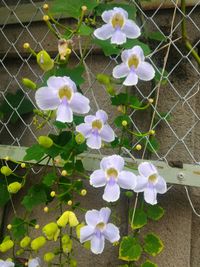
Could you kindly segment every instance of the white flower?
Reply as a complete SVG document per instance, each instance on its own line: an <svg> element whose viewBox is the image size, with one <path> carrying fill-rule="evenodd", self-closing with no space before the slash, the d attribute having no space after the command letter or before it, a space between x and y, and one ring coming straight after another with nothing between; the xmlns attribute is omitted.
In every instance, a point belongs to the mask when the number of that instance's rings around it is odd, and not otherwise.
<svg viewBox="0 0 200 267"><path fill-rule="evenodd" d="M111 38L111 43L120 45L121 44L125 43L127 38L129 38L134 39L139 37L141 33L140 29L136 24L135 22L129 19L128 18L128 12L121 8L116 7L111 10L102 12L102 18L103 20L106 24L99 28L94 31L94 33L95 37L101 40L106 40Z"/></svg>
<svg viewBox="0 0 200 267"><path fill-rule="evenodd" d="M101 169L97 170L96 170L91 174L90 179L90 184L95 187L100 187L105 186L104 194L103 195L103 199L109 202L112 202L118 200L120 195L120 187L124 189L130 189L134 190L134 189L136 185L136 176L132 173L128 171L123 170L124 166L124 160L121 156L117 155L113 155L111 156L105 157L101 160L100 165Z"/></svg>
<svg viewBox="0 0 200 267"><path fill-rule="evenodd" d="M37 257L28 261L28 267L42 267L40 258Z"/></svg>
<svg viewBox="0 0 200 267"><path fill-rule="evenodd" d="M153 205L157 204L157 193L162 194L166 193L167 189L166 180L165 182L164 178L159 175L157 170L153 164L148 162L144 162L138 165L139 176L137 176L137 183L135 188L134 189L135 192L144 192L144 198L146 202Z"/></svg>
<svg viewBox="0 0 200 267"><path fill-rule="evenodd" d="M57 110L57 120L63 122L69 122L69 123L73 121L73 113L84 114L88 113L90 109L89 103L89 99L84 96L78 92L77 93L77 88L75 83L68 77L64 76L65 77L59 77L51 76L47 81L47 87L42 87L37 90L35 96L36 102L39 108L43 110Z"/></svg>
<svg viewBox="0 0 200 267"><path fill-rule="evenodd" d="M112 129L107 123L108 117L106 112L102 110L98 110L95 115L90 115L86 116L84 120L85 122L80 124L76 127L76 131L81 133L87 140L87 144L89 148L96 149L100 149L102 144L102 140L107 142L111 142L114 141L115 137L114 131Z"/></svg>
<svg viewBox="0 0 200 267"><path fill-rule="evenodd" d="M12 261L6 260L7 261L0 260L0 267L14 267L15 265Z"/></svg>
<svg viewBox="0 0 200 267"><path fill-rule="evenodd" d="M82 227L80 231L80 242L83 243L89 240L91 241L91 251L96 254L98 254L102 253L104 249L105 239L106 239L112 243L116 242L120 239L119 230L114 224L108 222L110 216L111 210L108 208L101 208L100 211L94 209L86 212L85 218L87 225L87 226Z"/></svg>
<svg viewBox="0 0 200 267"><path fill-rule="evenodd" d="M135 85L138 83L138 79L146 81L149 81L153 79L155 75L155 71L151 64L147 62L143 61L145 60L144 52L140 46L134 46L132 49L124 50L121 55L122 60L121 64L116 66L113 70L113 77L116 78L126 78L123 83L124 85L129 86Z"/></svg>

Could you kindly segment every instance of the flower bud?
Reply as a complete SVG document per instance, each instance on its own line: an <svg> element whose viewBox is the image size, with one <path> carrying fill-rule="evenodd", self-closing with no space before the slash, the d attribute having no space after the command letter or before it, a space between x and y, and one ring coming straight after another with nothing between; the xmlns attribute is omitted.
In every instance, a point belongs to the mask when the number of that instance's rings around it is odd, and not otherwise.
<svg viewBox="0 0 200 267"><path fill-rule="evenodd" d="M69 223L70 227L74 227L78 225L79 223L77 218L74 212L70 211L69 212Z"/></svg>
<svg viewBox="0 0 200 267"><path fill-rule="evenodd" d="M86 7L85 5L81 7L82 11L85 12L87 11L87 5Z"/></svg>
<svg viewBox="0 0 200 267"><path fill-rule="evenodd" d="M1 166L1 173L6 176L8 176L12 174L12 170L7 166L3 166L2 168Z"/></svg>
<svg viewBox="0 0 200 267"><path fill-rule="evenodd" d="M48 213L49 209L47 206L45 207L43 208L45 209L43 209L45 213Z"/></svg>
<svg viewBox="0 0 200 267"><path fill-rule="evenodd" d="M50 195L51 197L55 197L56 194L55 191L51 191Z"/></svg>
<svg viewBox="0 0 200 267"><path fill-rule="evenodd" d="M20 249L16 251L16 255L19 256L24 253L24 250L22 249Z"/></svg>
<svg viewBox="0 0 200 267"><path fill-rule="evenodd" d="M21 248L25 248L28 247L31 241L31 238L29 236L25 236L20 242L20 246Z"/></svg>
<svg viewBox="0 0 200 267"><path fill-rule="evenodd" d="M62 170L61 175L61 176L65 176L64 177L68 175L66 174L68 174L66 170Z"/></svg>
<svg viewBox="0 0 200 267"><path fill-rule="evenodd" d="M87 190L86 189L82 189L81 192L81 196L85 196L87 194Z"/></svg>
<svg viewBox="0 0 200 267"><path fill-rule="evenodd" d="M54 62L51 58L49 54L44 50L43 50L39 52L36 57L37 57L37 62L40 67L43 71L47 71L52 69L54 66Z"/></svg>
<svg viewBox="0 0 200 267"><path fill-rule="evenodd" d="M8 192L12 194L16 194L22 187L22 184L18 182L14 182L12 183L7 186Z"/></svg>
<svg viewBox="0 0 200 267"><path fill-rule="evenodd" d="M150 98L149 97L148 101L151 105L154 101L154 99Z"/></svg>
<svg viewBox="0 0 200 267"><path fill-rule="evenodd" d="M122 126L125 127L128 125L128 122L125 120L122 121Z"/></svg>
<svg viewBox="0 0 200 267"><path fill-rule="evenodd" d="M117 110L122 113L125 114L125 106L121 105L117 107Z"/></svg>
<svg viewBox="0 0 200 267"><path fill-rule="evenodd" d="M62 244L66 244L69 243L70 239L69 235L66 234L62 236Z"/></svg>
<svg viewBox="0 0 200 267"><path fill-rule="evenodd" d="M149 131L149 135L155 135L155 129L154 131L153 129Z"/></svg>
<svg viewBox="0 0 200 267"><path fill-rule="evenodd" d="M30 48L30 44L28 43L24 43L23 46L24 49L29 49Z"/></svg>
<svg viewBox="0 0 200 267"><path fill-rule="evenodd" d="M28 88L34 90L36 90L37 87L35 83L29 79L27 78L23 78L22 81L23 85L24 85Z"/></svg>
<svg viewBox="0 0 200 267"><path fill-rule="evenodd" d="M25 168L26 166L26 164L25 163L21 163L20 167L21 165L21 168Z"/></svg>
<svg viewBox="0 0 200 267"><path fill-rule="evenodd" d="M49 22L49 18L50 19L48 15L44 15L43 17L43 21L47 22L48 20Z"/></svg>
<svg viewBox="0 0 200 267"><path fill-rule="evenodd" d="M75 136L75 140L77 144L81 144L85 142L85 137L80 133L79 133Z"/></svg>
<svg viewBox="0 0 200 267"><path fill-rule="evenodd" d="M44 4L43 7L43 8L46 12L47 10L48 12L49 6L48 4Z"/></svg>
<svg viewBox="0 0 200 267"><path fill-rule="evenodd" d="M48 224L43 227L42 231L47 238L48 240L52 240L56 241L59 235L60 231L58 228L57 224L54 222L52 222Z"/></svg>
<svg viewBox="0 0 200 267"><path fill-rule="evenodd" d="M63 252L66 253L70 253L71 252L73 243L71 239L70 239L68 243L62 245Z"/></svg>
<svg viewBox="0 0 200 267"><path fill-rule="evenodd" d="M57 221L57 225L60 227L66 227L67 224L69 219L69 214L67 210L66 212L65 212L61 215Z"/></svg>
<svg viewBox="0 0 200 267"><path fill-rule="evenodd" d="M143 147L139 144L137 144L135 148L136 148L137 151L140 151L142 148Z"/></svg>
<svg viewBox="0 0 200 267"><path fill-rule="evenodd" d="M14 242L13 241L9 239L10 240L7 240L0 244L0 252L4 253L11 249L14 245Z"/></svg>
<svg viewBox="0 0 200 267"><path fill-rule="evenodd" d="M107 85L106 86L106 90L107 92L110 96L114 96L116 94L115 87L114 89L113 85L109 84Z"/></svg>
<svg viewBox="0 0 200 267"><path fill-rule="evenodd" d="M39 136L38 139L38 143L45 148L50 148L53 144L53 140L47 136Z"/></svg>
<svg viewBox="0 0 200 267"><path fill-rule="evenodd" d="M38 237L31 242L31 246L32 250L38 250L45 245L46 241L45 237L41 236Z"/></svg>
<svg viewBox="0 0 200 267"><path fill-rule="evenodd" d="M66 203L70 206L73 204L72 200L70 200Z"/></svg>
<svg viewBox="0 0 200 267"><path fill-rule="evenodd" d="M108 75L104 74L100 74L102 73L98 74L97 74L96 78L98 82L105 85L109 85L110 83L110 77Z"/></svg>
<svg viewBox="0 0 200 267"><path fill-rule="evenodd" d="M3 159L6 161L9 161L10 160L9 156L7 156Z"/></svg>
<svg viewBox="0 0 200 267"><path fill-rule="evenodd" d="M39 224L36 224L34 228L37 230L41 227L40 226Z"/></svg>
<svg viewBox="0 0 200 267"><path fill-rule="evenodd" d="M12 229L12 225L10 224L8 224L7 227L8 230L11 230Z"/></svg>
<svg viewBox="0 0 200 267"><path fill-rule="evenodd" d="M55 258L55 254L51 252L47 252L49 253L45 253L44 256L44 261L46 262L50 262Z"/></svg>

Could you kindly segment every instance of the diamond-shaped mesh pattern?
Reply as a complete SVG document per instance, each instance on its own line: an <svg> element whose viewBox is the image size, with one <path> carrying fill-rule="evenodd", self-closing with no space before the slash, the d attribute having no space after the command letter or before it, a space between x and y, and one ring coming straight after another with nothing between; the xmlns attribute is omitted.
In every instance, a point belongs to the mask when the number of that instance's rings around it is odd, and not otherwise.
<svg viewBox="0 0 200 267"><path fill-rule="evenodd" d="M138 9L138 22L143 32L160 32L166 37L165 41L148 40L148 45L153 49L148 59L161 76L165 75L165 84L149 82L139 82L137 86L128 90L137 95L142 102L146 103L148 98L154 98L154 102L148 111L133 111L129 114L132 124L132 130L141 133L151 129L155 129L160 149L153 154L154 158L168 162L170 160L181 160L185 162L199 163L200 159L199 153L200 145L200 98L199 94L200 78L200 70L197 62L192 54L191 50L186 49L181 33L182 20L185 19L189 39L193 50L197 53L200 46L200 22L199 18L200 8L200 1L187 8L187 14L183 14L176 1L163 1L158 4L154 5L154 1L146 2L146 8L142 8L139 1L126 1L131 5L135 5ZM0 121L0 139L2 144L15 145L30 145L41 132L36 130L32 116L23 116L17 111L23 100L14 109L6 96L8 92L14 92L19 88L24 94L24 98L29 99L35 106L34 92L25 90L21 83L21 78L26 76L37 82L42 81L42 75L31 56L25 54L21 47L24 42L28 41L34 50L47 49L52 49L51 41L55 43L53 36L49 37L49 29L42 26L41 31L34 29L39 22L34 22L39 13L43 16L42 4L39 8L36 1L28 1L33 6L35 11L30 14L29 22L23 23L17 15L21 5L27 1L6 1L2 0L0 5L10 11L4 16L0 31L1 41L4 53L1 53L0 65L2 81L1 86L1 102L6 101L13 111L9 116ZM86 71L85 77L87 81L84 88L84 94L92 100L92 113L101 108L108 112L111 124L117 112L115 107L111 107L110 98L103 87L96 82L96 73L102 73L111 74L114 66L120 62L120 57L111 57L107 59L97 53L95 47L91 46L84 60ZM49 122L42 131L48 133L56 130ZM75 48L73 51L74 65L78 62L79 54ZM11 123L12 117L15 112L19 118L17 125ZM82 52L83 41L77 39L76 45ZM139 156L148 157L145 144L144 150ZM139 140L132 139L133 148L132 153ZM12 15L17 24L8 24ZM122 92L122 86L116 90ZM118 129L114 130L118 133Z"/></svg>

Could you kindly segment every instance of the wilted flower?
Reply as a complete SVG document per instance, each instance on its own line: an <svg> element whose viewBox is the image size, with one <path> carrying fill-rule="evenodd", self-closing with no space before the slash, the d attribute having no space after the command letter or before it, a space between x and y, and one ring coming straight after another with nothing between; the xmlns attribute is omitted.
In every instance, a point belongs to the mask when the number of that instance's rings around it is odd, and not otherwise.
<svg viewBox="0 0 200 267"><path fill-rule="evenodd" d="M47 224L43 227L42 231L48 240L52 240L56 241L59 235L60 231L56 223L52 222Z"/></svg>
<svg viewBox="0 0 200 267"><path fill-rule="evenodd" d="M144 192L144 198L147 203L152 204L152 205L157 204L157 193L162 194L166 193L167 189L166 180L165 182L164 178L159 175L157 170L153 164L148 162L144 162L138 165L139 176L137 176L137 184L134 190L136 192Z"/></svg>
<svg viewBox="0 0 200 267"><path fill-rule="evenodd" d="M116 44L121 44L125 43L127 38L129 38L134 39L139 37L141 33L140 29L136 24L135 22L129 19L128 18L128 13L124 9L117 7L116 7L111 10L105 11L102 14L102 18L103 20L106 24L99 28L94 31L94 33L95 37L101 40L106 40L111 38L111 43Z"/></svg>
<svg viewBox="0 0 200 267"><path fill-rule="evenodd" d="M123 83L124 85L129 86L135 85L138 83L138 79L144 80L145 81L149 81L153 79L155 75L155 71L151 64L149 63L144 61L145 59L144 53L141 47L139 46L134 46L132 49L124 50L121 55L122 60L121 64L116 66L113 70L113 77L116 78L122 78L126 77L126 78Z"/></svg>
<svg viewBox="0 0 200 267"><path fill-rule="evenodd" d="M36 102L39 108L43 110L57 110L57 120L63 122L69 122L69 123L73 121L73 113L84 114L88 113L90 109L89 103L89 99L82 95L81 93L77 92L77 88L75 83L68 77L64 76L65 77L59 77L51 76L47 81L47 87L42 87L37 90L35 96Z"/></svg>
<svg viewBox="0 0 200 267"><path fill-rule="evenodd" d="M6 260L7 261L0 260L0 267L14 267L15 265L12 261Z"/></svg>
<svg viewBox="0 0 200 267"><path fill-rule="evenodd" d="M128 171L123 171L124 165L124 160L121 156L117 155L113 155L111 156L105 157L101 160L100 165L101 169L97 170L96 170L91 174L90 179L90 184L95 187L100 187L105 186L104 194L103 195L103 199L109 202L112 202L118 200L120 195L120 187L124 189L134 189L136 185L136 176L132 173Z"/></svg>
<svg viewBox="0 0 200 267"><path fill-rule="evenodd" d="M120 239L119 230L114 224L108 222L110 215L111 211L108 207L100 209L100 211L94 209L86 212L85 217L85 221L86 219L87 226L83 226L80 231L80 242L83 243L89 240L91 241L91 251L96 254L99 254L103 252L105 240L106 239L113 243L119 240Z"/></svg>
<svg viewBox="0 0 200 267"><path fill-rule="evenodd" d="M76 127L76 131L81 133L87 140L87 144L89 148L96 149L100 149L102 144L102 140L107 142L111 142L114 141L115 137L114 131L112 129L107 123L108 117L106 112L102 110L98 110L100 111L97 111L95 117L94 115L90 115L86 116L84 120L86 122L81 124Z"/></svg>
<svg viewBox="0 0 200 267"><path fill-rule="evenodd" d="M31 259L28 261L28 267L42 267L41 263L42 265L40 258L36 257L37 258Z"/></svg>
<svg viewBox="0 0 200 267"><path fill-rule="evenodd" d="M57 225L60 227L66 227L66 226L69 222L70 227L74 227L78 225L78 223L79 223L77 218L74 212L70 211L65 211L59 218L57 221Z"/></svg>

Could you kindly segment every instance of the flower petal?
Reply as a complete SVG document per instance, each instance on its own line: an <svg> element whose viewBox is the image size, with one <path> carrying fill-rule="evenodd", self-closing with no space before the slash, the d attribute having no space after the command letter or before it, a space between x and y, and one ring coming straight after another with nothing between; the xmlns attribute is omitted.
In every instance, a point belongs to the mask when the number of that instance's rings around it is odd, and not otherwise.
<svg viewBox="0 0 200 267"><path fill-rule="evenodd" d="M74 81L70 79L72 78L65 76L63 77L62 77L65 84L66 85L70 87L68 88L70 88L74 91L72 92L77 92L77 87Z"/></svg>
<svg viewBox="0 0 200 267"><path fill-rule="evenodd" d="M137 176L136 185L134 189L135 192L143 192L147 186L148 184L148 177L142 176Z"/></svg>
<svg viewBox="0 0 200 267"><path fill-rule="evenodd" d="M130 71L127 65L123 63L119 65L118 65L113 69L113 73L112 73L114 78L121 78L126 77L129 73Z"/></svg>
<svg viewBox="0 0 200 267"><path fill-rule="evenodd" d="M120 239L119 231L118 227L117 227L113 224L112 223L108 223L106 226L106 228L103 233L106 239L110 241L111 243L116 242Z"/></svg>
<svg viewBox="0 0 200 267"><path fill-rule="evenodd" d="M126 189L131 189L133 190L135 188L136 184L136 175L135 175L132 173L128 171L124 171L120 172L120 173L118 177L118 183L121 188Z"/></svg>
<svg viewBox="0 0 200 267"><path fill-rule="evenodd" d="M155 188L153 187L147 187L144 191L144 198L146 202L152 205L158 204L157 203L157 192Z"/></svg>
<svg viewBox="0 0 200 267"><path fill-rule="evenodd" d="M111 185L108 183L105 188L104 192L103 197L104 200L109 202L113 202L118 200L120 195L120 189L118 184L116 183L115 183L112 185Z"/></svg>
<svg viewBox="0 0 200 267"><path fill-rule="evenodd" d="M87 115L86 117L85 115L84 121L87 123L92 123L92 121L96 119L96 116L92 115Z"/></svg>
<svg viewBox="0 0 200 267"><path fill-rule="evenodd" d="M95 187L98 188L96 187L101 187L105 185L106 183L106 179L104 171L100 170L95 170L90 176L90 184Z"/></svg>
<svg viewBox="0 0 200 267"><path fill-rule="evenodd" d="M28 266L29 267L40 267L41 265L40 266L41 262L41 261L38 257L30 260L29 259Z"/></svg>
<svg viewBox="0 0 200 267"><path fill-rule="evenodd" d="M51 76L47 81L47 85L50 89L55 91L58 92L58 90L64 86L65 85L65 81L64 81L63 77L61 77Z"/></svg>
<svg viewBox="0 0 200 267"><path fill-rule="evenodd" d="M108 117L107 113L103 110L98 110L96 113L96 118L102 120L104 124L105 123L106 123L108 119Z"/></svg>
<svg viewBox="0 0 200 267"><path fill-rule="evenodd" d="M88 113L90 109L89 102L90 102L88 98L87 98L81 94L79 93L75 93L70 103L69 104L71 108L73 111L74 112L79 114L83 114Z"/></svg>
<svg viewBox="0 0 200 267"><path fill-rule="evenodd" d="M112 34L111 43L114 44L118 44L118 45L122 44L126 42L126 35L119 29L118 29Z"/></svg>
<svg viewBox="0 0 200 267"><path fill-rule="evenodd" d="M85 138L87 138L91 135L92 129L91 125L87 123L81 123L80 125L76 126L76 131L79 132L84 135Z"/></svg>
<svg viewBox="0 0 200 267"><path fill-rule="evenodd" d="M157 171L157 170L153 164L149 162L143 162L139 164L138 169L140 175L142 176L149 177L151 175L159 173Z"/></svg>
<svg viewBox="0 0 200 267"><path fill-rule="evenodd" d="M100 217L102 221L103 221L106 225L108 221L110 216L111 212L110 208L106 207L107 208L101 208L101 210L99 212Z"/></svg>
<svg viewBox="0 0 200 267"><path fill-rule="evenodd" d="M111 38L111 37L114 33L115 30L114 29L112 25L110 24L106 24L102 26L101 27L96 29L94 32L95 37L98 39L102 40L106 40L110 38Z"/></svg>
<svg viewBox="0 0 200 267"><path fill-rule="evenodd" d="M103 12L101 16L103 20L105 23L109 23L112 17L114 12L112 11L114 10L108 10L107 12L107 10Z"/></svg>
<svg viewBox="0 0 200 267"><path fill-rule="evenodd" d="M123 170L124 166L124 160L121 156L117 155L113 155L111 156L105 157L101 160L100 165L101 169L103 169L105 171L110 168L114 168L118 170L120 173Z"/></svg>
<svg viewBox="0 0 200 267"><path fill-rule="evenodd" d="M71 109L66 103L67 102L63 102L62 100L62 102L59 106L57 110L57 115L56 120L58 121L71 123L73 120L73 113Z"/></svg>
<svg viewBox="0 0 200 267"><path fill-rule="evenodd" d="M122 8L118 7L114 7L113 11L114 9L114 13L119 13L125 18L123 19L128 19L128 12Z"/></svg>
<svg viewBox="0 0 200 267"><path fill-rule="evenodd" d="M153 79L155 75L155 71L151 64L147 62L141 62L135 71L139 78L140 79L145 81L149 81Z"/></svg>
<svg viewBox="0 0 200 267"><path fill-rule="evenodd" d="M96 227L96 226L99 222L99 211L94 209L92 210L87 211L85 215L85 219L87 224L92 227Z"/></svg>
<svg viewBox="0 0 200 267"><path fill-rule="evenodd" d="M92 237L94 233L94 229L96 228L89 226L83 226L80 230L80 242L83 243L89 240L91 240Z"/></svg>
<svg viewBox="0 0 200 267"><path fill-rule="evenodd" d="M3 267L13 267L16 265L12 262L7 260L6 261L0 260L0 266Z"/></svg>
<svg viewBox="0 0 200 267"><path fill-rule="evenodd" d="M134 39L139 37L141 34L140 28L137 25L134 21L127 19L129 20L126 20L124 25L122 29L122 32L126 34L125 35L129 38L133 38L131 39L135 38Z"/></svg>
<svg viewBox="0 0 200 267"><path fill-rule="evenodd" d="M53 110L57 109L60 104L60 100L56 91L52 90L51 90L47 87L41 87L36 91L35 96L36 103L39 108L43 110Z"/></svg>
<svg viewBox="0 0 200 267"><path fill-rule="evenodd" d="M159 176L158 175L158 180L156 184L154 185L157 191L157 193L163 194L167 192L167 187L166 182L163 177Z"/></svg>
<svg viewBox="0 0 200 267"><path fill-rule="evenodd" d="M138 82L138 77L134 71L130 71L129 75L127 77L123 83L124 85L128 86L132 86L137 84Z"/></svg>
<svg viewBox="0 0 200 267"><path fill-rule="evenodd" d="M138 45L134 46L131 50L130 48L130 54L135 55L137 55L141 61L144 61L145 58L143 49Z"/></svg>
<svg viewBox="0 0 200 267"><path fill-rule="evenodd" d="M108 125L104 125L102 129L99 134L103 141L110 142L114 141L115 139L115 134L112 128Z"/></svg>
<svg viewBox="0 0 200 267"><path fill-rule="evenodd" d="M132 50L131 49L128 49L124 50L121 54L121 58L123 63L127 63L129 58L132 54Z"/></svg>
<svg viewBox="0 0 200 267"><path fill-rule="evenodd" d="M104 249L105 239L103 235L99 236L94 235L91 240L91 251L95 254L100 254L102 253Z"/></svg>
<svg viewBox="0 0 200 267"><path fill-rule="evenodd" d="M88 147L92 148L93 149L100 149L102 144L101 139L102 138L98 135L100 134L92 133L88 138L86 142Z"/></svg>

